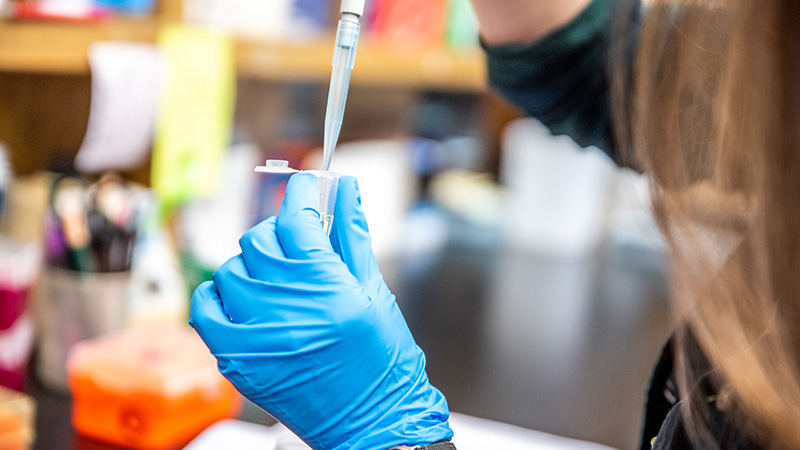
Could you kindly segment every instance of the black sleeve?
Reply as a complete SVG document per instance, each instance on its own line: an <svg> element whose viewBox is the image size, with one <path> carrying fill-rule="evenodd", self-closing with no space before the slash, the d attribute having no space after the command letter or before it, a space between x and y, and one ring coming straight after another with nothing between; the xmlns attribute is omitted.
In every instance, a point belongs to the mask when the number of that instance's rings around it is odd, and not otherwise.
<svg viewBox="0 0 800 450"><path fill-rule="evenodd" d="M674 413L679 400L679 396L674 374L673 340L671 339L664 347L651 379L647 395L645 414L640 450L650 450L655 437L658 436L670 413ZM666 440L662 438L662 444Z"/></svg>
<svg viewBox="0 0 800 450"><path fill-rule="evenodd" d="M571 136L582 147L596 146L619 162L612 126L609 76L613 28L618 24L625 24L625 30L620 30L620 39L627 40L624 44L625 51L618 56L629 56L638 39L638 29L641 18L639 1L623 0L594 0L580 15L567 25L532 43L497 46L484 46L487 56L489 80L493 87L508 100L549 127L552 133ZM625 72L633 68L629 61L621 60Z"/></svg>
<svg viewBox="0 0 800 450"><path fill-rule="evenodd" d="M711 449L752 450L770 448L757 439L758 434L740 421L734 420L719 408L717 401L719 381L716 372L702 353L695 339L690 336L687 345L695 349L700 353L694 353L694 364L700 364L706 375L695 383L696 390L695 395L700 396L707 405L706 418L710 442L694 442L684 426L681 404L682 399L676 381L675 374L674 337L667 343L655 368L648 394L641 446L640 450L692 450Z"/></svg>
<svg viewBox="0 0 800 450"><path fill-rule="evenodd" d="M418 450L456 450L456 447L449 441L441 441L421 448Z"/></svg>

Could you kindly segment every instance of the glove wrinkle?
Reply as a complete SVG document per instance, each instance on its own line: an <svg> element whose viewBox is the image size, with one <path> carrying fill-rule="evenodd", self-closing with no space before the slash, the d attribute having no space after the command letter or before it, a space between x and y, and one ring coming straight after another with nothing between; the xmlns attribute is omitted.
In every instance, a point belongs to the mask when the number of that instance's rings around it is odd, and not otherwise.
<svg viewBox="0 0 800 450"><path fill-rule="evenodd" d="M250 256L264 255L268 255L279 260L286 260L287 258L276 237L275 230L277 221L277 217L271 217L257 225L245 233L239 240L239 245L242 251L243 256L252 255Z"/></svg>

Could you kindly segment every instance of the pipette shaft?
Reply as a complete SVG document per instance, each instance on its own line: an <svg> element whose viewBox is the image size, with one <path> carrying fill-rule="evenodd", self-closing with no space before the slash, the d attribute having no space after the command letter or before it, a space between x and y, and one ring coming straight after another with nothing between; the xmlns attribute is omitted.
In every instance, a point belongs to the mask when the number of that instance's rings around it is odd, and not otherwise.
<svg viewBox="0 0 800 450"><path fill-rule="evenodd" d="M338 24L335 47L332 64L332 72L325 121L323 149L324 170L329 170L341 129L349 87L351 71L354 65L356 51L360 29L359 16L363 11L363 0L360 9L348 7L347 11L345 7L347 2L342 2L342 17Z"/></svg>

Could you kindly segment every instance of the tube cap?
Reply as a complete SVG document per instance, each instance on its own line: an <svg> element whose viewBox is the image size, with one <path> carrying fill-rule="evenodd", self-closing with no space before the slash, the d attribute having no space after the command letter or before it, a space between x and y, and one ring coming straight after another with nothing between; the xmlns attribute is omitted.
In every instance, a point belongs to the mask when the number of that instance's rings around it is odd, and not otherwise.
<svg viewBox="0 0 800 450"><path fill-rule="evenodd" d="M365 7L365 0L341 0L341 4L340 13L351 13L356 15L360 17L363 15Z"/></svg>
<svg viewBox="0 0 800 450"><path fill-rule="evenodd" d="M298 170L290 168L288 161L282 160L267 160L265 166L259 166L255 168L256 173L257 172L265 173L290 174L298 172Z"/></svg>

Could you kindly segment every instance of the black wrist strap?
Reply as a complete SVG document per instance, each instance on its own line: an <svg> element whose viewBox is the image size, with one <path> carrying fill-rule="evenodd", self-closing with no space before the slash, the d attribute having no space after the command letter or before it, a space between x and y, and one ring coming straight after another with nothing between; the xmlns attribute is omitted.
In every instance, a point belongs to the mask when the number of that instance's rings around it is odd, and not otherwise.
<svg viewBox="0 0 800 450"><path fill-rule="evenodd" d="M418 450L457 450L455 446L449 441L441 441L434 443L424 447L422 447Z"/></svg>

